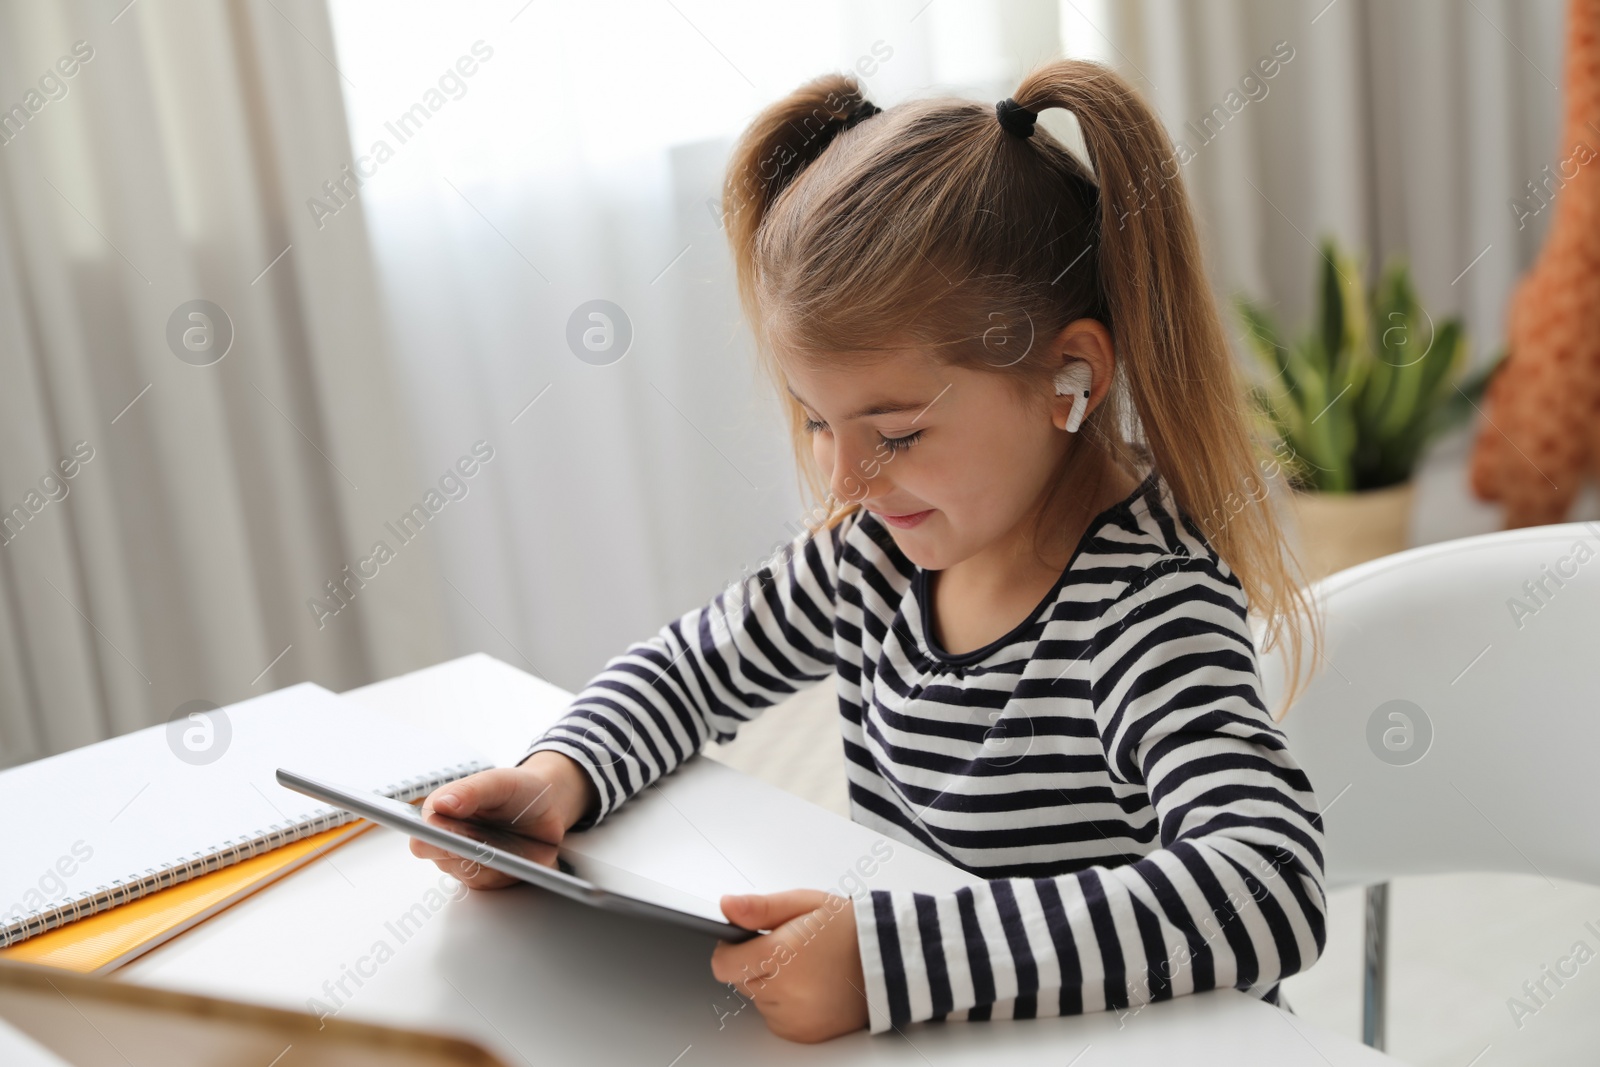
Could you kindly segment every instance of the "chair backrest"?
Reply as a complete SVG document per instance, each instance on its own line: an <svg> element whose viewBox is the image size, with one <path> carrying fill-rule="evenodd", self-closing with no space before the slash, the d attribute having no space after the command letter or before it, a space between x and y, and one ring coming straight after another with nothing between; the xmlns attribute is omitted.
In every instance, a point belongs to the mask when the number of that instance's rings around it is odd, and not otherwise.
<svg viewBox="0 0 1600 1067"><path fill-rule="evenodd" d="M1530 527L1419 547L1341 571L1312 586L1327 623L1318 674L1280 723L1324 810L1329 885L1336 887L1381 882L1398 875L1486 870L1527 873L1600 885L1600 594L1600 522ZM1260 657L1268 706L1277 709L1286 683L1278 650Z"/></svg>

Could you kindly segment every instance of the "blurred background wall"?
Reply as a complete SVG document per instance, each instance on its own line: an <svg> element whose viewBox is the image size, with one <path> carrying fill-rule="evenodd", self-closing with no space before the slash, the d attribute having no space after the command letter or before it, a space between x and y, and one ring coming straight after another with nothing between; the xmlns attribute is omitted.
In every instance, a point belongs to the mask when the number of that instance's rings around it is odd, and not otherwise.
<svg viewBox="0 0 1600 1067"><path fill-rule="evenodd" d="M1549 213L1521 219L1511 206L1556 158L1562 24L1560 0L1042 0L768 4L692 1L395 3L376 0L0 0L0 509L24 509L0 543L0 766L163 720L191 699L228 703L306 678L339 690L480 648L574 690L627 644L715 594L798 530L803 507L774 400L755 372L718 217L721 168L734 138L757 109L825 70L854 70L879 105L934 92L1000 100L1031 65L1062 53L1110 62L1144 89L1193 156L1185 165L1219 298L1247 291L1294 323L1309 315L1319 236L1331 233L1375 265L1402 252L1431 311L1464 316L1478 364L1500 347L1508 289L1537 251ZM1412 524L1418 543L1496 528L1496 514L1468 498L1461 435L1436 449ZM600 320L616 330L611 350L596 356L581 335ZM1072 118L1052 111L1040 121L1072 140ZM1269 55L1276 74L1245 81Z"/></svg>

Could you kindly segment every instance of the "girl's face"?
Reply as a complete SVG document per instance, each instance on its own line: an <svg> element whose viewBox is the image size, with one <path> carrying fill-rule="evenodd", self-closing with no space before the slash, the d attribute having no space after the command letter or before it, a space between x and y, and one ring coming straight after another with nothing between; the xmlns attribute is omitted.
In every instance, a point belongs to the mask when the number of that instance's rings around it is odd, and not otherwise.
<svg viewBox="0 0 1600 1067"><path fill-rule="evenodd" d="M805 409L815 458L839 501L856 502L880 516L905 555L923 569L943 570L1025 530L1075 434L1064 433L1052 419L1054 392L1030 408L1017 397L1014 382L998 374L945 365L915 350L893 353L875 362L824 368L785 366L789 387Z"/></svg>

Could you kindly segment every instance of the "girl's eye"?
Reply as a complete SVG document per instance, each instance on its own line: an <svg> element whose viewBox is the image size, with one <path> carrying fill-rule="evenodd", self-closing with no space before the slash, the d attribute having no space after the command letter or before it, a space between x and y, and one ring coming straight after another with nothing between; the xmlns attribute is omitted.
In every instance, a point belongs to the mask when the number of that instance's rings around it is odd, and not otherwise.
<svg viewBox="0 0 1600 1067"><path fill-rule="evenodd" d="M904 436L896 438L880 436L881 445L892 453L909 448L917 442L925 431L919 430ZM803 424L804 430L808 433L813 434L827 428L825 423L806 417Z"/></svg>
<svg viewBox="0 0 1600 1067"><path fill-rule="evenodd" d="M925 431L919 430L910 434L897 438L881 437L882 444L892 452L897 452L909 448L917 442Z"/></svg>

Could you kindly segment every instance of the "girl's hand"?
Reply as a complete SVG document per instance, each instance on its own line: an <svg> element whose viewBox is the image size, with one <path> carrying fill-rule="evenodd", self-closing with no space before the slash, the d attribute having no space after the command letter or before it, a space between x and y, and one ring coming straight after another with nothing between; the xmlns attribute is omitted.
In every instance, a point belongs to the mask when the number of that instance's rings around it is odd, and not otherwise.
<svg viewBox="0 0 1600 1067"><path fill-rule="evenodd" d="M773 931L741 943L720 943L712 954L712 972L718 980L734 984L741 994L753 1000L772 1032L786 1039L808 1043L820 1042L864 1027L869 1023L854 907L850 899L812 890L795 890L770 895L724 896L720 903L726 919L739 926Z"/></svg>
<svg viewBox="0 0 1600 1067"><path fill-rule="evenodd" d="M423 817L433 813L455 819L495 823L520 834L556 845L596 798L595 789L586 772L573 761L558 753L542 750L517 767L489 769L437 788L423 801ZM519 880L412 837L409 844L413 855L434 861L439 868L473 889L494 889L516 884Z"/></svg>

